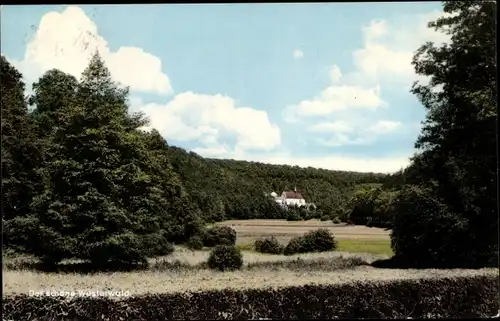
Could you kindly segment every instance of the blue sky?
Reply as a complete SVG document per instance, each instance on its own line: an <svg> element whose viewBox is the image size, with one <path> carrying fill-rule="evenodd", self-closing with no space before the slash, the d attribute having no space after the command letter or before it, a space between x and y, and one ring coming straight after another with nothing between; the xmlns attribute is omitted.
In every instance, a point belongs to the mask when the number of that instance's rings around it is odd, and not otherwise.
<svg viewBox="0 0 500 321"><path fill-rule="evenodd" d="M32 84L46 69L57 68L79 77L91 54L98 49L116 81L131 88L130 109L144 111L151 118L151 127L157 128L171 144L186 148L208 157L243 159L272 163L360 171L392 172L407 164L425 114L424 109L409 92L410 85L417 79L410 63L413 52L426 41L444 42L446 37L427 28L426 23L441 15L441 4L437 2L392 3L246 4L59 6L3 6L1 10L1 51L23 74L27 83Z"/></svg>

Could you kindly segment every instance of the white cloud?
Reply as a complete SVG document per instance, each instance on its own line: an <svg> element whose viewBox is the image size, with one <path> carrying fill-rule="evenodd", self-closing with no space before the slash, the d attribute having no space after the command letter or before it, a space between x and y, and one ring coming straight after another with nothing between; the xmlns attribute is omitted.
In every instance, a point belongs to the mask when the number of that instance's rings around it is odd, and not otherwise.
<svg viewBox="0 0 500 321"><path fill-rule="evenodd" d="M355 122L340 121L328 122L323 122L315 124L309 127L307 131L319 133L328 134L328 138L322 138L316 139L320 144L331 147L338 147L348 145L365 145L374 142L382 135L391 133L399 129L403 125L399 122L386 120L381 120L371 125L366 119Z"/></svg>
<svg viewBox="0 0 500 321"><path fill-rule="evenodd" d="M115 52L111 51L106 40L99 35L96 24L79 8L71 6L62 12L50 12L43 16L33 39L28 43L23 61L12 61L23 73L28 83L35 81L46 70L56 68L79 77L96 49L100 53L115 80L140 92L151 92L159 94L170 94L172 90L168 76L162 72L162 63L159 58L136 47L121 47ZM281 139L279 126L271 123L266 112L239 105L231 98L221 95L205 95L189 92L185 92L177 95L166 104L144 103L140 98L131 97L129 101L132 110L143 111L151 119L151 124L145 130L156 128L167 138L182 141L196 141L211 153L223 151L271 150L280 144Z"/></svg>
<svg viewBox="0 0 500 321"><path fill-rule="evenodd" d="M322 138L316 139L318 140L316 141L322 145L330 147L339 147L349 145L360 145L367 144L369 141L363 137L351 138L347 135L342 133L333 133L328 139Z"/></svg>
<svg viewBox="0 0 500 321"><path fill-rule="evenodd" d="M367 131L372 133L379 134L384 134L392 132L400 128L403 125L399 122L393 121L388 121L382 120L369 127L368 127Z"/></svg>
<svg viewBox="0 0 500 321"><path fill-rule="evenodd" d="M293 56L295 59L299 59L303 57L304 55L304 53L300 50L296 49L298 50L296 50L293 52Z"/></svg>
<svg viewBox="0 0 500 321"><path fill-rule="evenodd" d="M224 151L234 147L235 151L258 150L271 150L280 145L281 141L280 127L271 123L268 117L267 112L237 105L234 99L219 94L215 95L206 95L189 92L185 92L175 96L171 101L166 104L147 103L143 104L137 99L131 100L132 109L144 111L150 118L152 127L156 128L168 139L175 139L181 141L198 141L203 145L203 149L214 151ZM231 143L232 139L236 141Z"/></svg>
<svg viewBox="0 0 500 321"><path fill-rule="evenodd" d="M342 76L341 72L338 66L337 65L333 65L329 72L330 80L332 84L335 84L339 82Z"/></svg>
<svg viewBox="0 0 500 321"><path fill-rule="evenodd" d="M381 119L376 112L382 107L389 106L382 97L382 89L397 86L402 91L407 92L414 80L424 80L424 77L417 77L411 64L414 51L428 40L440 43L449 41L449 36L428 28L427 23L444 14L436 11L428 14L403 16L394 21L374 20L362 28L364 42L362 47L352 53L354 68L351 72L343 74L338 65L332 65L329 71L329 85L314 98L306 99L283 109L283 119L289 123L298 123L301 127L317 135L311 140L326 146L337 146L374 143L381 135L393 133L403 125L399 122Z"/></svg>
<svg viewBox="0 0 500 321"><path fill-rule="evenodd" d="M310 100L304 100L295 105L289 106L285 111L285 121L292 123L304 117L308 117L327 116L342 111L349 110L362 109L375 110L384 105L384 101L380 98L379 91L379 87L365 88L358 86L332 85L323 90L319 96Z"/></svg>
<svg viewBox="0 0 500 321"><path fill-rule="evenodd" d="M411 63L414 52L427 41L431 41L439 44L450 41L449 36L441 32L437 32L432 29L427 27L427 23L434 20L443 15L443 12L436 11L427 14L415 15L406 15L401 17L395 21L389 22L385 20L374 20L367 26L363 27L364 46L353 53L353 58L356 70L345 78L350 83L369 83L380 82L398 84L408 87L415 80L424 78L417 76Z"/></svg>
<svg viewBox="0 0 500 321"><path fill-rule="evenodd" d="M329 132L348 133L353 131L354 129L352 125L345 121L335 121L333 122L324 122L316 124L310 127L309 128L310 131L315 132Z"/></svg>
<svg viewBox="0 0 500 321"><path fill-rule="evenodd" d="M162 70L162 63L159 58L136 47L121 47L115 52L111 51L106 40L99 33L96 25L79 7L71 6L61 13L53 11L48 13L43 16L33 39L28 43L23 61L10 60L22 72L29 88L33 82L47 70L56 68L79 78L84 69L88 64L90 58L97 49L105 61L114 79L124 85L129 86L133 90L155 93L164 95L170 94L172 90L169 78Z"/></svg>
<svg viewBox="0 0 500 321"><path fill-rule="evenodd" d="M384 20L372 20L370 26L368 27L363 27L364 37L365 35L365 40L368 44L383 37L388 34L388 26L386 21Z"/></svg>
<svg viewBox="0 0 500 321"><path fill-rule="evenodd" d="M307 156L293 155L288 152L280 152L282 153L273 152L261 154L249 154L245 152L237 152L227 149L221 148L212 150L206 149L194 149L193 151L205 157L221 158L252 161L280 165L284 164L294 166L319 168L331 170L366 172L392 173L397 171L409 164L409 158L406 156L398 155L383 157L356 157L339 154L333 154L326 156Z"/></svg>

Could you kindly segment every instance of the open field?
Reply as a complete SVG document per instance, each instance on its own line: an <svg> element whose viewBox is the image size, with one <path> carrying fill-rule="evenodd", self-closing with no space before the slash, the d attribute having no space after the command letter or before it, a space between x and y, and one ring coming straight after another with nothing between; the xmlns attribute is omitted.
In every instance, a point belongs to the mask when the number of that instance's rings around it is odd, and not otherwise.
<svg viewBox="0 0 500 321"><path fill-rule="evenodd" d="M344 223L339 224L335 224L330 221L308 220L310 221L296 221L292 222L284 220L230 220L225 222L216 223L216 225L223 225L232 227L238 233L238 241L244 243L251 239L255 239L270 236L275 236L284 239L288 239L305 233L311 230L322 228L326 228L330 230L337 239L350 239L389 240L390 231L380 228L371 228L364 226L360 226L348 225Z"/></svg>
<svg viewBox="0 0 500 321"><path fill-rule="evenodd" d="M360 253L380 255L391 256L393 255L389 240L380 240L358 239L338 239L338 245L337 252L354 253ZM254 251L254 244L255 240L260 238L247 238L245 244L241 241L237 243L236 247L243 251ZM279 240L284 244L289 241L290 238L284 237L279 238Z"/></svg>
<svg viewBox="0 0 500 321"><path fill-rule="evenodd" d="M215 225L223 225L232 227L237 233L237 246L242 250L253 251L253 245L256 240L267 237L274 236L283 244L287 244L293 237L302 235L306 232L320 228L326 228L331 231L338 241L338 251L342 252L380 254L390 256L392 255L392 250L390 246L390 231L380 228L361 226L348 225L344 223L339 224L335 224L330 221L311 220L306 221L266 220L231 220L218 223Z"/></svg>

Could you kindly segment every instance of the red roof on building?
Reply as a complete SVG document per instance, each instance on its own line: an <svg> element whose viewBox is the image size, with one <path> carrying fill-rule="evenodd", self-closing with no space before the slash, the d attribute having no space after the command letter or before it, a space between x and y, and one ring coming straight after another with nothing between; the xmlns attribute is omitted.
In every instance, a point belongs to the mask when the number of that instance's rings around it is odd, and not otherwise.
<svg viewBox="0 0 500 321"><path fill-rule="evenodd" d="M286 191L284 192L286 197L286 198L293 199L304 199L303 197L300 193L293 191Z"/></svg>

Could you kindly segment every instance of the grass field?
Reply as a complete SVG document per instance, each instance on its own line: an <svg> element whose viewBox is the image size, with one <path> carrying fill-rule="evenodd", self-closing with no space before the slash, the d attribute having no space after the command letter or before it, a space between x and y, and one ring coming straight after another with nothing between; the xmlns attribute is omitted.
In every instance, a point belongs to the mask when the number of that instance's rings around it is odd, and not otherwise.
<svg viewBox="0 0 500 321"><path fill-rule="evenodd" d="M235 288L233 289L276 287L292 285L319 284L335 284L356 281L379 281L399 279L437 278L447 276L488 275L499 272L494 269L466 270L409 270L378 269L367 265L375 260L386 256L382 255L338 252L312 253L290 256L261 254L253 252L244 252L245 265L240 271L228 272L218 272L210 270L202 265L209 255L208 251L192 251L178 247L172 256L150 259L151 266L148 270L127 272L104 272L88 274L39 272L28 270L12 269L13 260L29 260L29 258L20 258L4 260L3 277L3 294L24 293L43 290L66 291L78 290L127 291L132 295L151 293L181 292L214 289Z"/></svg>
<svg viewBox="0 0 500 321"><path fill-rule="evenodd" d="M285 220L231 220L218 223L215 225L223 225L232 227L238 233L238 242L246 243L248 239L252 239L270 236L275 236L284 240L289 239L295 236L301 235L309 231L320 228L326 228L330 230L337 239L351 239L374 240L389 240L390 231L380 228L371 228L364 226L345 225L345 223L335 224L330 221L323 221L315 220L290 222Z"/></svg>
<svg viewBox="0 0 500 321"><path fill-rule="evenodd" d="M344 252L355 253L379 254L383 255L392 256L393 252L391 248L389 240L380 240L344 239L339 239L338 242L338 246L337 251ZM249 241L246 243L238 242L236 247L243 251L254 251L254 242ZM286 238L281 238L281 241L286 240Z"/></svg>
<svg viewBox="0 0 500 321"><path fill-rule="evenodd" d="M314 220L303 222L289 222L278 220L254 220L250 221L228 221L217 224L232 226L237 232L237 246L243 250L244 267L240 270L232 272L218 272L210 270L204 265L209 255L208 250L193 251L177 246L175 252L170 256L150 259L150 267L145 270L126 272L103 272L86 274L65 272L61 273L40 272L26 267L34 259L27 257L4 257L3 266L3 294L22 293L41 290L96 290L129 291L131 295L137 294L192 291L207 289L278 287L290 285L319 284L332 284L356 281L377 281L451 276L480 275L499 273L494 269L466 270L401 270L376 268L368 265L376 260L388 258L392 255L389 242L389 231L382 229L331 223ZM337 251L320 253L299 254L290 256L262 254L253 251L253 241L259 238L276 235L281 242L286 243L290 238L321 227L329 228L338 240L339 244ZM71 260L62 263L68 266L79 262Z"/></svg>
<svg viewBox="0 0 500 321"><path fill-rule="evenodd" d="M338 251L344 252L359 253L379 254L391 256L392 252L390 245L389 231L379 228L371 228L364 226L355 226L343 224L335 224L330 221L311 220L307 221L299 221L291 222L283 220L233 220L217 223L215 225L223 225L232 227L237 233L237 247L243 250L252 251L255 240L267 237L274 236L282 243L285 244L293 237L301 235L311 230L321 228L325 228L329 229L338 241Z"/></svg>
<svg viewBox="0 0 500 321"><path fill-rule="evenodd" d="M123 273L102 273L86 275L39 273L28 271L4 271L3 291L4 295L15 293L29 293L30 290L35 291L48 290L61 291L89 290L112 291L129 291L131 295L137 295L149 293L164 293L231 288L235 289L276 287L292 285L319 284L335 284L356 281L379 281L401 279L411 279L498 274L498 270L492 269L470 270L391 270L377 269L370 267L357 267L349 270L331 271L317 271L306 269L299 271L283 269L248 270L220 273L207 270L195 271L194 270L166 272L147 271Z"/></svg>
<svg viewBox="0 0 500 321"><path fill-rule="evenodd" d="M355 239L351 240L345 239L340 239L338 243L338 251L353 253L361 253L380 254L389 256L393 255L389 240L367 240Z"/></svg>

